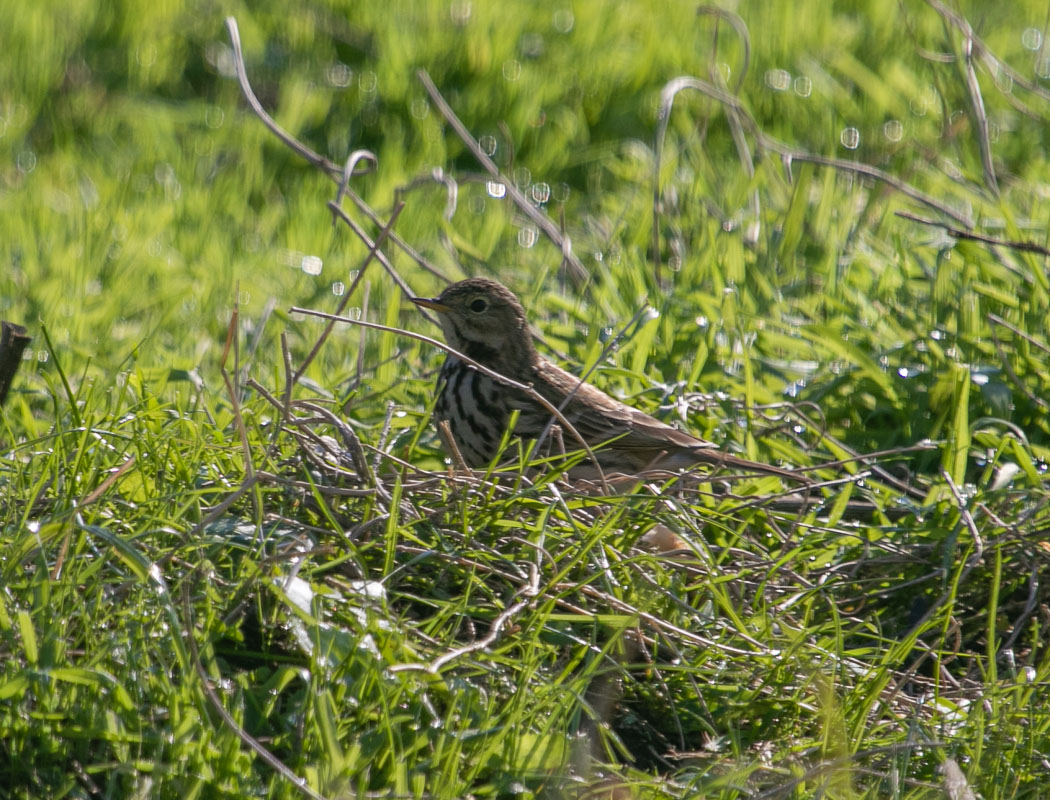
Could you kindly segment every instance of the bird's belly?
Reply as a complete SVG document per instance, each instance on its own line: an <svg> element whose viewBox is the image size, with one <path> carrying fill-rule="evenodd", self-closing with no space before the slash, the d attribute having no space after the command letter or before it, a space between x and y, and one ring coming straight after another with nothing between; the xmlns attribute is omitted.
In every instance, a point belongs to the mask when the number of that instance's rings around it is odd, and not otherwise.
<svg viewBox="0 0 1050 800"><path fill-rule="evenodd" d="M447 420L457 447L468 465L475 468L487 466L496 456L509 416L502 386L487 376L450 357L446 361L441 374L442 385L434 414L438 421Z"/></svg>

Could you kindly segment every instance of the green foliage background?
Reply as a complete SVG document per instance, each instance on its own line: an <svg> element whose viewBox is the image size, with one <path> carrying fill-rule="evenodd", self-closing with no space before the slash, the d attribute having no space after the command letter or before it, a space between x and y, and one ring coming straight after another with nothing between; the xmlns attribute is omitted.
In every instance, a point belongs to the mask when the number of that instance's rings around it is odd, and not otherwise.
<svg viewBox="0 0 1050 800"><path fill-rule="evenodd" d="M919 189L990 237L1047 244L1047 9L1033 2L957 6L982 41L968 61L965 35L933 2L738 2L723 7L743 24L685 3L555 2L215 3L210 2L0 3L0 318L25 324L35 338L0 426L0 778L7 796L295 796L294 784L264 763L217 713L204 690L212 684L239 725L324 796L544 796L621 789L635 796L938 797L954 768L983 798L1039 797L1050 752L1047 647L1048 276L1043 255L957 239L894 214L901 210L959 224L874 180L756 149L753 175L743 166L723 105L694 91L677 96L658 164L655 156L661 92L671 79L690 74L731 90L765 134L800 151L872 165ZM319 322L286 312L293 305L333 310L368 249L325 210L334 185L277 142L247 110L233 74L224 16L238 19L252 86L281 127L337 162L359 147L375 152L379 168L351 185L384 219L399 196L407 202L395 230L446 276L495 275L521 294L549 352L644 409L672 420L701 392L689 428L749 457L806 464L931 442L932 447L884 461L914 492L877 475L823 490L824 505L787 517L717 493L665 502L643 492L602 504L537 486L509 493L391 476L382 495L335 499L312 487L296 441L276 431L274 408L239 382L236 409L219 371L232 313L238 307L238 376L283 391L282 332L297 364L318 336ZM339 328L309 369L296 397L336 399L363 442L424 469L443 465L426 416L440 353L407 337ZM422 67L505 172L566 230L587 274L574 280L554 247L499 192L433 107L415 74ZM435 334L375 263L350 315ZM631 549L657 522L688 538L693 551L674 563ZM432 673L410 668L483 637L494 619L525 598L508 632ZM439 291L439 278L389 246L397 270L419 295ZM981 93L998 192L984 170L969 63ZM308 489L250 480L256 471L299 479ZM452 218L436 169L459 182ZM314 593L304 609L292 600L292 572ZM845 513L854 499L877 508L860 523ZM604 681L620 686L604 712L595 694ZM245 485L224 516L209 513ZM654 191L661 209L653 251ZM627 327L644 302L655 311ZM858 473L855 463L822 477Z"/></svg>

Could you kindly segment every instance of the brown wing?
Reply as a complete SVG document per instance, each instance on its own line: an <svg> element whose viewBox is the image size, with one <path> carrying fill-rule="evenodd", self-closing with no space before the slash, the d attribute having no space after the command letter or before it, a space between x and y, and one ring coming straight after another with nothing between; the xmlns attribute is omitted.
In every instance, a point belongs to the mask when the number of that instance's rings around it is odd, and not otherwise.
<svg viewBox="0 0 1050 800"><path fill-rule="evenodd" d="M658 451L663 450L710 448L715 445L681 431L621 402L544 359L540 359L536 367L536 379L533 387L557 408L563 405L562 412L589 444L596 445L615 437L617 449ZM550 420L550 413L540 408L535 420L529 421L541 429ZM521 424L526 424L524 409Z"/></svg>
<svg viewBox="0 0 1050 800"><path fill-rule="evenodd" d="M811 479L792 471L747 460L719 450L716 445L668 425L615 399L541 357L533 369L532 382L534 388L562 413L592 448L611 439L616 440L607 453L609 458L598 457L604 465L632 463L636 469L654 468L679 469L703 462L718 468L771 474L808 485ZM520 412L516 432L526 438L537 438L552 418L549 411L525 396L510 401ZM565 445L571 446L570 438L566 432Z"/></svg>

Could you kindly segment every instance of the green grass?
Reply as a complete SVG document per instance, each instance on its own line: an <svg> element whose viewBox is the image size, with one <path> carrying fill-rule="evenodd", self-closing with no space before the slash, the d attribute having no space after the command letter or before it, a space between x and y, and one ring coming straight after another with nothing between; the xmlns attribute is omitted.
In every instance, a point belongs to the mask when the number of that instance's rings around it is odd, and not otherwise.
<svg viewBox="0 0 1050 800"><path fill-rule="evenodd" d="M0 797L299 797L296 775L323 797L966 797L953 775L984 799L1042 796L1050 750L1047 460L1050 455L1050 281L1043 255L959 239L896 215L897 210L958 223L870 179L760 151L749 175L722 105L697 91L678 94L656 162L661 90L679 75L726 83L763 134L800 151L877 166L999 238L1047 244L1048 100L984 60L975 60L999 192L986 179L960 31L927 3L739 3L741 27L684 3L428 3L94 4L44 4L0 3L9 30L0 60L0 318L27 325L34 342L0 418ZM440 351L399 334L339 326L295 387L287 419L249 380L280 402L287 384L280 337L301 365L323 326L289 307L334 311L368 249L325 209L334 185L279 144L247 110L230 70L223 15L237 17L251 80L263 104L291 134L338 163L358 147L375 151L379 168L351 185L384 219L404 199L395 230L445 276L493 275L520 293L548 353L610 392L747 457L803 467L885 450L874 462L821 468L822 497L802 510L753 502L779 490L775 479L675 485L601 498L508 469L498 482L449 477L428 414ZM415 75L424 67L457 114L523 189L551 190L545 213L565 228L585 269L581 280L560 266L561 254L506 200L490 196L482 168L447 127ZM1044 6L1023 1L1004 14L974 2L959 8L991 52L1045 92ZM436 336L375 262L347 306L349 315ZM415 293L435 294L442 282L391 244L383 249ZM658 556L638 545L658 525L683 537L685 552ZM458 206L450 220L435 167L458 180ZM659 253L653 251L653 197L659 187ZM346 203L347 212L374 238L379 229ZM232 319L236 347L221 368ZM359 440L368 468L348 457Z"/></svg>

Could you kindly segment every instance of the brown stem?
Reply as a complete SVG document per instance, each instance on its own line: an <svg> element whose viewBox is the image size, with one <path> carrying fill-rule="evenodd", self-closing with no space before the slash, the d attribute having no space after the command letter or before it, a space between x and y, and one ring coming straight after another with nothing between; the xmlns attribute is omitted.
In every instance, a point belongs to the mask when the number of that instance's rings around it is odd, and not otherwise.
<svg viewBox="0 0 1050 800"><path fill-rule="evenodd" d="M12 322L2 321L0 325L0 406L3 405L15 375L21 363L23 352L31 340L25 328Z"/></svg>

